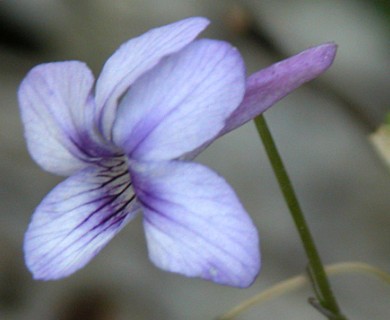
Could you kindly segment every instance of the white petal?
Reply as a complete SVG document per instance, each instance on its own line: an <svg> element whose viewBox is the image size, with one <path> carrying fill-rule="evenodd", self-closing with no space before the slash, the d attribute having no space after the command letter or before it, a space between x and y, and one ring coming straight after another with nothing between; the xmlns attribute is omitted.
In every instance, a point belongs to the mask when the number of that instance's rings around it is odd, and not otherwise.
<svg viewBox="0 0 390 320"><path fill-rule="evenodd" d="M102 167L90 167L70 177L59 185L45 197L34 213L32 220L26 233L24 246L26 263L36 279L50 280L64 277L69 275L81 268L91 260L134 216L138 208L135 199L125 161L120 159L115 162L107 163Z"/></svg>
<svg viewBox="0 0 390 320"><path fill-rule="evenodd" d="M139 79L124 98L119 107L117 119L114 126L114 141L125 150L128 156L134 159L155 161L172 159L179 157L184 153L194 149L215 136L223 128L226 119L238 106L243 98L245 81L243 61L237 50L225 42L210 40L198 40L189 45L181 51L166 58L159 65Z"/></svg>
<svg viewBox="0 0 390 320"><path fill-rule="evenodd" d="M258 235L255 227L232 189L222 178L203 166L194 163L174 162L167 163L138 163L130 166L136 192L144 213L144 224L150 258L159 267L165 270L182 274L191 277L199 277L222 284L241 287L249 286L253 282L259 271L260 265Z"/></svg>
<svg viewBox="0 0 390 320"><path fill-rule="evenodd" d="M163 57L178 51L190 43L208 24L208 20L204 18L196 17L186 19L161 27L153 29L144 34L125 43L108 59L97 82L96 91L96 99L99 110L99 121L103 134L109 139L111 136L111 131L115 116L117 105L119 99L138 77L155 66Z"/></svg>
<svg viewBox="0 0 390 320"><path fill-rule="evenodd" d="M92 73L84 63L76 61L52 63L39 65L31 70L22 82L18 94L21 112L28 148L34 160L46 170L56 174L68 175L84 167L97 155L106 154L105 147L94 132L93 123L94 102L91 93L94 81Z"/></svg>

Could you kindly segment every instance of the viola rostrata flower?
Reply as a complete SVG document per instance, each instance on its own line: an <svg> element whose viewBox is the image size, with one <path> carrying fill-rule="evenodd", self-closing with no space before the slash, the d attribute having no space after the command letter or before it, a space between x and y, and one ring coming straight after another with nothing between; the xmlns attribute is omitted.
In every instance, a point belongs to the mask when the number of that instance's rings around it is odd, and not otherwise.
<svg viewBox="0 0 390 320"><path fill-rule="evenodd" d="M246 78L244 64L238 51L226 42L208 39L194 40L209 22L204 18L194 17L152 30L123 44L108 60L96 81L86 65L78 61L71 61L40 64L31 70L21 84L18 95L28 148L34 160L44 169L52 173L69 177L50 192L36 209L26 233L24 246L26 263L36 279L57 279L68 276L88 263L137 213L141 213L150 258L157 267L191 277L199 277L222 284L241 287L249 286L258 274L260 266L259 244L257 230L234 192L224 179L206 167L190 161L218 137L249 121L303 83L321 74L334 61L335 44L324 44L307 50L293 57L273 65Z"/></svg>

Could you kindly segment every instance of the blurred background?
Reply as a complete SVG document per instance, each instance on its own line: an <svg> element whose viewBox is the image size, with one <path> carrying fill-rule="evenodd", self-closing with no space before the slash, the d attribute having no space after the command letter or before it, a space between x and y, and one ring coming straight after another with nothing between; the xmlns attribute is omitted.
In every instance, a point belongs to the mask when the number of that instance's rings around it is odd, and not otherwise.
<svg viewBox="0 0 390 320"><path fill-rule="evenodd" d="M45 194L61 180L43 171L30 159L25 146L16 97L18 85L29 69L41 62L76 59L86 61L97 76L106 59L122 42L151 28L190 16L206 16L213 22L203 36L228 40L237 46L246 61L249 74L278 60L323 42L335 41L339 46L336 62L326 74L288 96L265 114L286 164L324 261L328 264L343 261L363 261L390 271L390 169L381 161L367 138L376 129L390 110L390 41L390 10L388 1L338 0L321 1L301 0L217 0L213 1L199 0L0 0L0 320L120 320L124 319L197 320L213 319L245 299L280 281L304 271L306 262L301 245L252 122L217 141L197 159L222 174L234 187L259 229L263 262L262 272L252 287L244 290L226 287L161 271L149 263L140 217L132 222L86 267L69 278L55 282L34 282L24 264L22 248L23 237L33 211ZM336 296L349 319L390 319L390 287L376 279L362 275L339 275L331 278ZM306 300L313 293L307 287L246 312L238 319L324 319Z"/></svg>

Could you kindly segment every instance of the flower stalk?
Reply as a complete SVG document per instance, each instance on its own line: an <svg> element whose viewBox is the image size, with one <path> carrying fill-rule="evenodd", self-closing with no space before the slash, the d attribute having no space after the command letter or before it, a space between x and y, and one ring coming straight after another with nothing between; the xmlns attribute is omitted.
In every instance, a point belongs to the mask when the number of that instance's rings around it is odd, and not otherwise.
<svg viewBox="0 0 390 320"><path fill-rule="evenodd" d="M323 314L327 316L329 320L348 320L342 313L334 296L323 265L307 223L304 216L290 180L266 122L265 117L261 115L255 118L255 122L256 128L263 143L279 185L301 239L309 264L308 270L317 300L323 311Z"/></svg>

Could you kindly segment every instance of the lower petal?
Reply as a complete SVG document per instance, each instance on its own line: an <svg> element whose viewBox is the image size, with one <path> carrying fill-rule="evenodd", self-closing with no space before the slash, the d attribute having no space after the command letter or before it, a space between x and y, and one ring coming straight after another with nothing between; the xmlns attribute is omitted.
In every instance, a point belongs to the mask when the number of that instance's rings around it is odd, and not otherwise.
<svg viewBox="0 0 390 320"><path fill-rule="evenodd" d="M100 167L89 167L72 176L60 184L47 195L36 210L25 236L25 241L24 245L26 264L33 274L35 279L50 280L61 278L67 276L81 268L91 260L135 215L138 208L135 199L125 161L120 158Z"/></svg>
<svg viewBox="0 0 390 320"><path fill-rule="evenodd" d="M144 163L130 166L136 192L144 213L144 224L150 258L159 267L165 270L182 274L191 277L199 277L222 284L240 287L250 286L259 272L260 264L258 235L255 227L234 192L224 179L205 167L198 164L181 162L170 162L168 163L148 164Z"/></svg>

